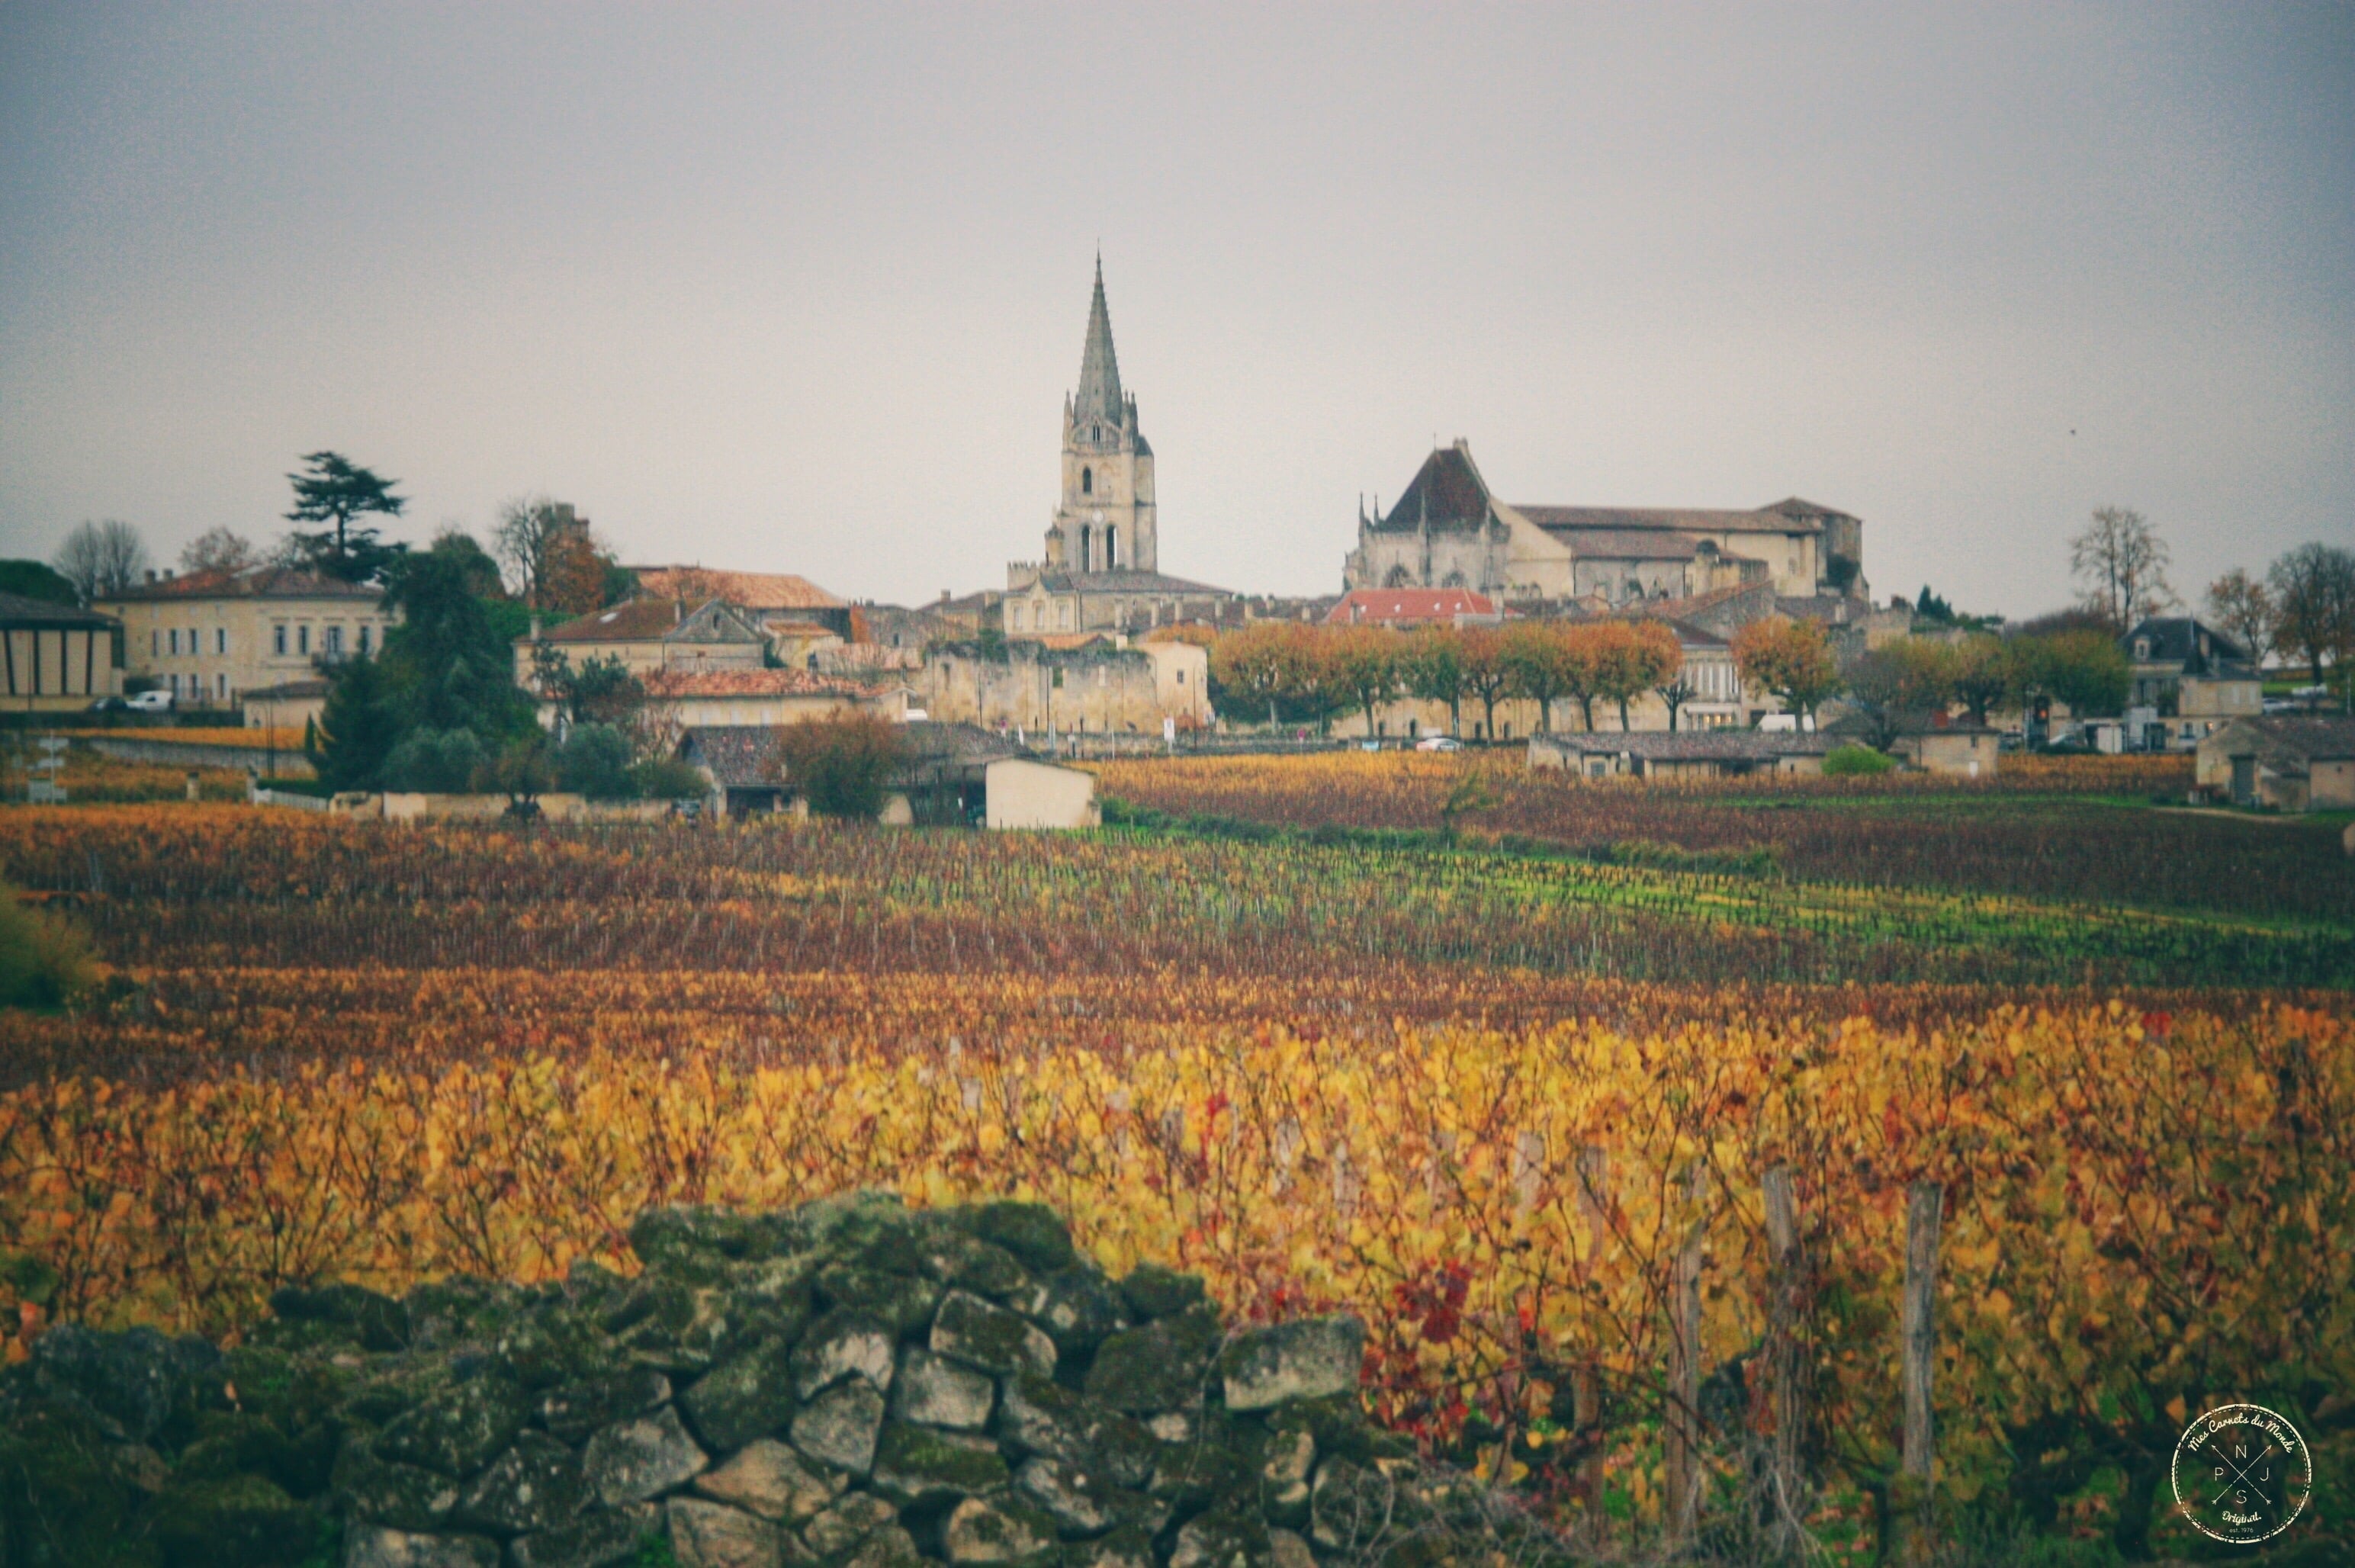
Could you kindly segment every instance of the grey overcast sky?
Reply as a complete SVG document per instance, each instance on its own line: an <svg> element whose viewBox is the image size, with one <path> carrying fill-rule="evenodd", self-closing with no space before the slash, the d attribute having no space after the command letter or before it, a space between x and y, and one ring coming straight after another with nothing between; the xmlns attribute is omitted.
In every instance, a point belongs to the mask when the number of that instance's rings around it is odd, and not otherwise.
<svg viewBox="0 0 2355 1568"><path fill-rule="evenodd" d="M0 554L48 554L77 519L117 516L141 527L160 560L212 525L273 537L297 453L331 446L400 479L412 504L398 537L488 524L500 499L531 490L574 501L628 559L800 571L845 595L911 600L1003 583L1006 561L1036 557L1054 496L1060 400L1077 377L1092 260L1101 240L1122 370L1159 458L1164 570L1252 592L1334 592L1362 491L1395 496L1433 442L1464 437L1506 499L1569 504L1754 506L1794 493L1859 514L1877 594L1935 585L1962 607L2030 613L2066 599L2064 537L2098 504L2137 506L2172 543L2182 591L2313 539L2355 543L2355 5L1324 6L157 5L0 0Z"/></svg>

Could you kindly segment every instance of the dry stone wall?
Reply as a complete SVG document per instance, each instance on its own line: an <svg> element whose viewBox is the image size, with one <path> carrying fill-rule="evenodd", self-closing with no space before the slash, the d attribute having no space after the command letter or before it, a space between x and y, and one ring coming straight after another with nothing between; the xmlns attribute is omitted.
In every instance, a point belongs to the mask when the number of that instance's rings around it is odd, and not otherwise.
<svg viewBox="0 0 2355 1568"><path fill-rule="evenodd" d="M155 1568L600 1568L673 1563L689 1568L1314 1568L1346 1561L1423 1562L1469 1524L1497 1541L1529 1541L1477 1492L1425 1476L1398 1439L1368 1424L1357 1397L1362 1327L1344 1317L1229 1330L1197 1278L1148 1266L1115 1282L1078 1257L1057 1215L1015 1201L915 1211L883 1195L856 1194L765 1214L676 1207L642 1213L631 1233L645 1272L626 1278L591 1265L544 1286L448 1279L394 1300L348 1284L279 1292L272 1318L238 1347L59 1328L0 1386L0 1562L9 1568L150 1563Z"/></svg>

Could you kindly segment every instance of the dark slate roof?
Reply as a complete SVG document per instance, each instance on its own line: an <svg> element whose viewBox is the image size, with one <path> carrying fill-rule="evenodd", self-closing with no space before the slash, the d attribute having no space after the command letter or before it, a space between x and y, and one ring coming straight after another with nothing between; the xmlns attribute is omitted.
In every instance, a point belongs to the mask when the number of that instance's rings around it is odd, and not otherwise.
<svg viewBox="0 0 2355 1568"><path fill-rule="evenodd" d="M278 566L263 565L234 571L188 573L134 586L120 593L103 596L108 603L118 603L232 598L378 600L383 595L380 588Z"/></svg>
<svg viewBox="0 0 2355 1568"><path fill-rule="evenodd" d="M1532 744L1548 745L1580 755L1617 755L1625 753L1650 761L1765 761L1784 756L1825 754L1834 748L1838 740L1820 732L1794 732L1726 729L1676 731L1605 731L1561 733L1532 737Z"/></svg>
<svg viewBox="0 0 2355 1568"><path fill-rule="evenodd" d="M990 762L1036 754L1008 739L971 724L917 720L899 726L910 759L900 771L899 781L986 766ZM777 731L771 726L702 726L687 729L678 749L681 759L706 769L722 788L781 787L768 769Z"/></svg>
<svg viewBox="0 0 2355 1568"><path fill-rule="evenodd" d="M2257 755L2276 770L2296 769L2311 761L2355 759L2355 717L2274 716L2242 719L2222 727L2199 743L2203 752L2213 746L2226 755Z"/></svg>
<svg viewBox="0 0 2355 1568"><path fill-rule="evenodd" d="M1763 507L1760 511L1779 513L1790 517L1836 517L1852 521L1861 520L1838 509L1819 505L1794 496Z"/></svg>
<svg viewBox="0 0 2355 1568"><path fill-rule="evenodd" d="M0 624L19 628L111 630L118 624L115 619L95 612L0 591Z"/></svg>
<svg viewBox="0 0 2355 1568"><path fill-rule="evenodd" d="M2151 617L2140 622L2120 643L2131 659L2137 640L2148 639L2149 654L2135 662L2180 665L2184 674L2235 676L2245 678L2257 678L2256 671L2248 664L2246 651L2232 635L2204 624L2193 617ZM2200 641L2204 634L2210 652L2202 655Z"/></svg>
<svg viewBox="0 0 2355 1568"><path fill-rule="evenodd" d="M1461 445L1434 449L1387 516L1375 526L1384 531L1413 531L1427 524L1433 529L1459 530L1483 526L1489 517L1489 495L1465 447Z"/></svg>

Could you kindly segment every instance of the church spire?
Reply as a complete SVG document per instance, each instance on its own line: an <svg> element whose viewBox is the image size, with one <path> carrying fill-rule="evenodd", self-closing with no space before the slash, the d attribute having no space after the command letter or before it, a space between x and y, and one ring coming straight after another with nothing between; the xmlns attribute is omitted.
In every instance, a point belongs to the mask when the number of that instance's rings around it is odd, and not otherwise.
<svg viewBox="0 0 2355 1568"><path fill-rule="evenodd" d="M1120 426L1124 417L1124 401L1108 315L1099 252L1079 384L1074 401L1074 416L1077 421Z"/></svg>

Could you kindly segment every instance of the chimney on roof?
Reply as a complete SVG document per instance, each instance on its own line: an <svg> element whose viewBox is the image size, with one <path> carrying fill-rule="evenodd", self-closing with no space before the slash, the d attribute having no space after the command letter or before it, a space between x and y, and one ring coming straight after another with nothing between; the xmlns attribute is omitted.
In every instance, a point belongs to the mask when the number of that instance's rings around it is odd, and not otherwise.
<svg viewBox="0 0 2355 1568"><path fill-rule="evenodd" d="M157 571L151 568L144 571L144 581L149 584L155 584L158 580Z"/></svg>

